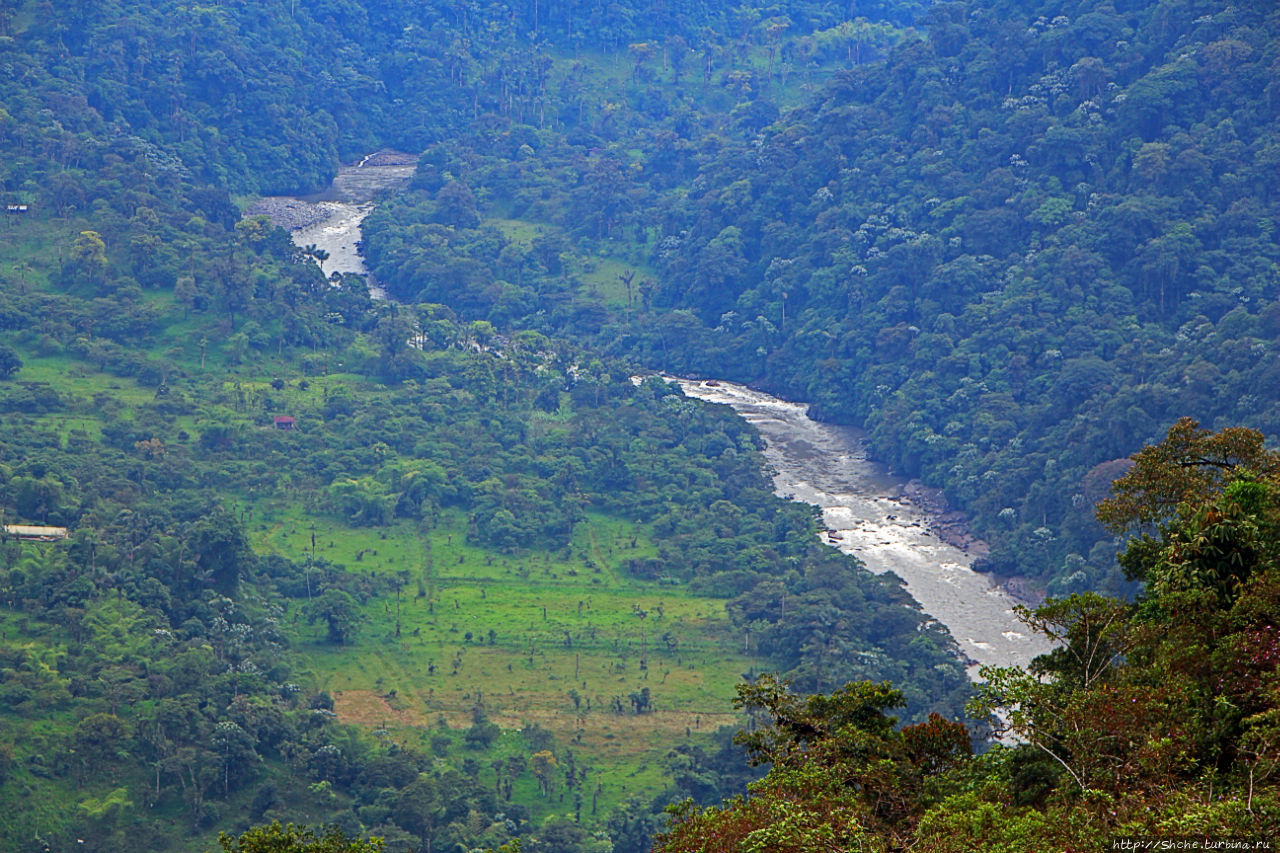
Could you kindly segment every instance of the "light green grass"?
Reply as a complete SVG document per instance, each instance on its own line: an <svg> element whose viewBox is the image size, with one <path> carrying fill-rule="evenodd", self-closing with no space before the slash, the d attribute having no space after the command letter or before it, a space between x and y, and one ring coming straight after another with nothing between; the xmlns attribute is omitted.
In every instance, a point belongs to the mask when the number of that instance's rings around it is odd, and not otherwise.
<svg viewBox="0 0 1280 853"><path fill-rule="evenodd" d="M528 247L533 240L552 230L559 230L554 226L523 219L496 217L485 218L484 224L495 227L510 241L521 246Z"/></svg>
<svg viewBox="0 0 1280 853"><path fill-rule="evenodd" d="M34 216L16 216L4 214L0 224L0 243L6 246L0 254L0 275L14 286L29 291L49 289L48 275L65 248L70 246L77 234L89 226L79 221L50 221Z"/></svg>
<svg viewBox="0 0 1280 853"><path fill-rule="evenodd" d="M608 255L586 256L582 260L578 275L588 290L602 303L615 306L627 306L627 289L620 276L628 272L633 273L632 286L632 303L639 303L639 283L646 278L656 277L654 271L646 266ZM485 224L494 226L515 244L528 247L534 239L547 233L558 232L562 230L553 224L515 218L492 217L485 220Z"/></svg>
<svg viewBox="0 0 1280 853"><path fill-rule="evenodd" d="M620 276L629 273L634 274L632 280L632 304L640 304L639 284L646 278L655 278L653 271L646 266L607 256L589 258L579 276L588 287L594 289L603 303L616 306L624 306L628 304L627 289Z"/></svg>
<svg viewBox="0 0 1280 853"><path fill-rule="evenodd" d="M135 404L154 395L154 389L149 390L139 386L131 379L123 378L98 371L95 366L68 355L61 355L24 357L24 364L16 378L22 381L46 383L63 393L68 393L87 398L97 393L104 393L127 404Z"/></svg>
<svg viewBox="0 0 1280 853"><path fill-rule="evenodd" d="M403 576L400 593L375 598L362 607L365 621L353 642L341 647L326 643L324 624L307 624L304 602L293 602L285 622L296 635L306 679L333 695L340 718L425 749L443 719L456 740L449 761L475 757L484 766L510 749L529 750L507 736L488 751L474 753L462 746L461 731L471 725L473 709L480 702L489 719L513 734L532 722L555 733L560 754L571 748L578 764L596 767L605 786L595 802L600 816L634 792L655 793L663 786L662 757L684 737L738 722L731 708L734 684L757 662L740 654L721 601L694 597L680 589L630 579L619 567L625 558L653 554L655 546L641 526L595 514L579 525L568 549L508 556L466 543L464 515L447 511L429 532L406 520L382 529L349 528L331 519L309 517L298 507L263 503L250 527L256 549L306 561L315 535L316 555L353 571ZM544 801L531 783L526 801L548 813L564 810L557 798ZM647 687L652 694L652 713L635 714L629 697Z"/></svg>

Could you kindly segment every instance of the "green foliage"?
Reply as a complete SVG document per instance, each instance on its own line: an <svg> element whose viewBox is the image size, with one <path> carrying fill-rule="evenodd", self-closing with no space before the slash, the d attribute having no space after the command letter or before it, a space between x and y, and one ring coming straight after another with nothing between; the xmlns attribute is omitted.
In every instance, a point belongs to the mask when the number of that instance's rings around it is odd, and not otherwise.
<svg viewBox="0 0 1280 853"><path fill-rule="evenodd" d="M1113 830L1268 831L1274 810L1274 495L1257 434L1187 435L1193 449L1240 442L1239 469L1145 497L1157 523L1124 559L1149 592L1136 608L1080 594L1030 616L1065 645L1028 673L993 676L988 706L1003 704L1028 743L980 772L959 759L963 738L929 710L956 711L969 688L951 642L891 578L871 578L815 541L816 514L773 498L750 430L611 359L760 380L813 402L824 417L865 423L880 456L945 488L996 541L990 569L1031 572L1069 592L1118 586L1089 512L1129 449L1184 411L1208 421L1272 425L1275 243L1274 12L1193 2L1065 14L1045 3L868 3L767 9L718 3L580 4L319 3L202 7L126 1L50 14L28 2L1 6L0 81L0 190L32 211L5 216L0 293L0 397L0 483L6 520L68 525L73 536L55 544L0 543L0 691L6 711L3 845L41 835L108 848L181 849L242 813L377 831L392 849L498 846L523 833L527 850L580 850L644 848L652 810L632 804L605 819L594 806L621 801L565 745L526 743L480 716L468 749L429 760L386 721L413 711L381 678L436 638L456 632L457 666L497 704L480 652L524 661L567 716L596 701L629 726L657 725L684 689L722 698L738 662L757 655L824 700L805 701L764 680L743 701L774 721L775 774L722 818L727 848L899 844L917 823L933 848L1086 846ZM240 214L229 193L320 189L344 161L387 144L422 153L411 193L382 203L366 224L367 259L404 306L373 302L359 276L328 280L283 230ZM688 723L657 732L667 758L634 768L633 790L655 791L661 763L682 793L719 800L742 771L729 745L671 744ZM334 671L371 662L369 734L335 723ZM640 664L609 697L589 694L577 669L639 636ZM485 626L440 625L445 583L459 608L492 595ZM331 836L276 825L222 843L325 844ZM524 636L564 645L543 670ZM897 731L885 712L902 698L915 725ZM417 581L416 613L400 596ZM270 428L287 411L297 430Z"/></svg>
<svg viewBox="0 0 1280 853"><path fill-rule="evenodd" d="M678 585L700 579L706 592L750 590L784 561L793 590L785 614L797 619L804 588L827 574L844 578L843 607L863 607L880 630L858 642L895 651L870 658L910 685L914 713L961 704L966 685L947 638L906 602L900 583L851 571L855 563L816 545L814 513L772 497L750 429L727 413L692 404L660 380L634 386L628 370L533 332L505 339L488 324L462 323L440 306L398 309L338 304L270 228L202 226L182 271L195 270L196 294L185 302L160 289L146 291L135 311L113 294L128 287L117 232L100 225L113 296L98 296L70 279L26 295L6 277L5 292L50 317L46 343L28 328L12 333L24 356L23 379L3 400L5 519L70 525L70 539L43 544L0 543L0 587L13 646L0 663L0 685L15 735L15 770L40 796L23 799L0 829L10 841L34 830L111 846L145 833L148 849L183 848L242 811L256 820L290 817L372 831L398 846L499 844L519 833L554 850L562 842L600 848L610 808L634 792L662 790L663 757L679 739L728 715L730 684L760 651L725 652L741 644L716 597L698 599ZM490 722L473 750L454 749L439 766L415 750L422 729L395 728L335 694L333 671L379 678L383 661L416 655L417 630L469 650L457 684L490 686L508 673L477 673L484 650L528 666L528 679L566 721L543 792L530 765L509 764L512 737ZM398 337L396 311L438 342L411 348L398 377L388 376L374 354ZM465 604L494 599L484 625L426 625L447 584ZM441 817L426 825L396 804L420 775L436 786ZM98 774L106 769L136 807L92 811L74 805L107 796ZM701 773L742 780L737 752L699 760ZM184 200L155 195L157 218L185 227ZM368 683L396 714L422 694ZM562 809L561 794L589 828L529 822ZM577 687L594 719L579 726L565 693ZM621 822L634 841L655 824L649 812ZM707 721L674 706L687 695L709 710ZM952 674L950 695L929 696L940 669ZM523 621L551 604L546 632ZM271 427L281 410L297 417L292 432ZM422 600L396 601L419 577ZM336 712L366 725L362 732L334 721ZM451 678L441 654L435 679ZM547 577L527 585L520 571Z"/></svg>
<svg viewBox="0 0 1280 853"><path fill-rule="evenodd" d="M1271 546L1280 516L1280 485L1273 470L1261 477L1241 467L1204 483L1169 459L1186 459L1184 432L1173 432L1163 445L1146 449L1116 489L1135 507L1154 507L1171 492L1170 479L1200 483L1196 492L1174 489L1184 500L1160 527L1160 539L1137 539L1133 557L1150 583L1136 604L1089 594L1074 595L1021 613L1026 623L1058 644L1026 669L987 669L971 713L991 716L998 730L1014 738L972 757L963 729L937 719L896 732L882 710L901 700L885 687L850 685L830 696L796 697L772 678L739 688L740 702L765 711L765 725L740 735L757 756L774 760L769 774L748 795L712 809L679 808L657 848L663 851L714 849L830 849L822 846L943 851L1091 849L1117 836L1275 838L1280 819L1276 806L1278 671L1276 613L1280 612L1280 557ZM1242 430L1196 436L1201 447L1235 447ZM1192 464L1206 464L1217 457L1193 453Z"/></svg>
<svg viewBox="0 0 1280 853"><path fill-rule="evenodd" d="M433 149L415 194L388 204L368 220L366 242L373 269L403 299L423 294L495 323L594 337L601 347L663 369L755 381L809 402L818 416L867 427L875 453L900 471L943 487L995 548L978 566L1002 575L1025 574L1058 595L1086 589L1131 593L1111 562L1113 548L1091 514L1124 454L1188 412L1207 423L1243 423L1275 431L1276 374L1266 357L1275 319L1277 245L1273 110L1267 82L1277 45L1275 10L1258 7L1228 23L1213 4L1156 3L1130 12L1071 10L1010 0L988 7L945 6L930 10L922 33L899 34L881 62L853 56L874 39L872 22L830 22L791 11L795 58L839 55L843 43L850 63L783 117L768 110L782 100L774 89L761 96L759 68L731 67L723 74L724 94L741 109L716 111L710 92L677 109L631 87L588 131L504 126L504 133ZM439 223L436 199L448 175L464 174L482 220L450 231ZM587 276L600 257L628 260L626 294L607 294ZM732 25L768 44L786 21L744 8ZM629 41L635 80L644 73L650 42ZM623 142L626 122L658 127L642 143ZM509 226L514 218L545 233L529 238Z"/></svg>
<svg viewBox="0 0 1280 853"><path fill-rule="evenodd" d="M101 819L110 815L117 810L122 811L130 808L134 805L128 798L128 790L122 787L113 789L110 793L101 798L89 797L79 803L79 808L95 819Z"/></svg>
<svg viewBox="0 0 1280 853"><path fill-rule="evenodd" d="M329 642L341 645L349 641L358 627L361 619L356 603L350 594L340 589L330 588L307 606L307 615L310 622L321 620L326 623Z"/></svg>
<svg viewBox="0 0 1280 853"><path fill-rule="evenodd" d="M1167 520L1176 514L1181 505L1201 505L1228 483L1227 498L1247 497L1250 511L1257 514L1266 491L1260 484L1252 484L1236 479L1243 476L1273 477L1280 468L1280 460L1274 452L1264 450L1262 432L1233 426L1216 433L1198 428L1200 424L1189 418L1183 418L1171 427L1164 441L1147 447L1133 456L1133 466L1112 486L1112 496L1098 504L1098 518L1115 530Z"/></svg>
<svg viewBox="0 0 1280 853"><path fill-rule="evenodd" d="M10 378L16 374L22 368L23 363L17 353L13 348L6 345L0 345L0 378Z"/></svg>
<svg viewBox="0 0 1280 853"><path fill-rule="evenodd" d="M791 693L786 684L767 674L753 683L739 686L735 706L763 712L770 723L757 731L745 732L737 739L757 763L777 764L796 750L839 738L842 742L853 733L864 734L872 738L883 738L891 732L896 719L884 715L885 710L904 704L902 695L887 684L873 685L868 682L850 683L829 696L820 694L800 698Z"/></svg>
<svg viewBox="0 0 1280 853"><path fill-rule="evenodd" d="M380 853L384 849L382 839L361 840L350 838L340 828L332 827L325 829L323 835L317 835L315 830L290 824L283 826L276 822L270 825L253 828L235 837L222 832L219 837L219 844L223 853Z"/></svg>
<svg viewBox="0 0 1280 853"><path fill-rule="evenodd" d="M813 851L843 849L889 850L908 836L929 796L922 796L928 775L946 772L965 760L972 750L965 727L933 715L928 722L894 731L895 720L883 711L902 703L902 696L887 685L852 683L829 695L795 696L786 684L767 676L739 687L738 704L759 715L753 728L738 736L756 760L772 764L767 776L749 786L749 796L734 798L722 806L699 809L690 801L671 809L672 825L658 840L658 849L669 853L686 850L780 850Z"/></svg>
<svg viewBox="0 0 1280 853"><path fill-rule="evenodd" d="M1064 590L1066 578L1083 570L1086 584L1121 589L1092 519L1088 474L1188 411L1203 419L1276 428L1271 370L1244 353L1268 346L1263 326L1278 293L1256 270L1272 268L1280 254L1273 230L1231 213L1274 211L1274 170L1261 171L1247 153L1276 144L1266 99L1244 94L1274 58L1277 17L1268 9L1228 26L1205 6L1194 13L1180 3L1156 3L1129 17L1010 2L965 12L960 5L931 10L928 39L904 40L883 63L837 76L817 98L762 133L760 141L722 152L671 207L673 216L655 260L660 276L653 304L694 310L702 332L675 339L699 372L764 382L810 402L824 417L866 425L875 451L899 469L944 487L996 547L986 566L1002 574L1027 573ZM1228 105L1187 83L1191 78L1215 80ZM1242 195L1214 176L1251 174ZM655 317L641 334L669 336ZM1220 133L1233 140L1234 154L1215 142ZM1208 58L1233 49L1234 64ZM1188 45L1207 52L1191 60Z"/></svg>

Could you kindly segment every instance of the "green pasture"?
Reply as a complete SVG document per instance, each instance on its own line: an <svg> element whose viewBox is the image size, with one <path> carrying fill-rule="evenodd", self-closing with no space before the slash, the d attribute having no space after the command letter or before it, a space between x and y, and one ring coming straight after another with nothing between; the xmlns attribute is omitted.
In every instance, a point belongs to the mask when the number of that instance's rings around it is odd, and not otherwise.
<svg viewBox="0 0 1280 853"><path fill-rule="evenodd" d="M5 250L0 255L0 278L7 281L21 291L48 290L48 274L81 229L89 227L81 221L64 220L56 224L42 217L5 215L0 220L0 242L5 243Z"/></svg>
<svg viewBox="0 0 1280 853"><path fill-rule="evenodd" d="M632 302L638 305L640 301L639 283L647 278L654 278L656 273L648 266L608 254L585 255L579 259L576 274L586 287L601 303L616 307L627 306L627 288L620 276L632 273ZM508 239L520 246L529 247L533 240L544 234L562 230L554 224L525 219L497 217L485 218L485 224L495 227Z"/></svg>
<svg viewBox="0 0 1280 853"><path fill-rule="evenodd" d="M73 395L84 400L90 400L97 395L104 395L127 407L154 399L155 389L141 386L132 379L119 377L97 370L95 365L71 355L29 356L23 353L23 366L15 377L18 382L46 383L60 393Z"/></svg>
<svg viewBox="0 0 1280 853"><path fill-rule="evenodd" d="M587 259L579 276L587 286L595 290L603 303L616 306L627 306L627 289L621 277L626 274L632 274L632 304L639 305L641 300L639 289L640 282L647 278L654 278L654 273L650 268L609 256L601 256Z"/></svg>
<svg viewBox="0 0 1280 853"><path fill-rule="evenodd" d="M602 814L634 792L654 792L662 786L661 759L681 739L738 722L730 704L736 682L757 662L741 653L720 601L691 596L682 589L629 579L619 568L625 558L653 554L655 546L642 526L597 514L578 525L572 544L554 552L535 550L510 556L466 542L466 517L446 511L428 528L406 520L384 528L350 528L330 518L308 516L297 504L258 502L251 528L257 551L282 554L305 564L313 556L360 573L389 574L400 579L399 593L375 597L362 606L363 625L345 647L328 644L324 622L308 623L305 601L293 601L284 621L296 635L305 677L333 696L339 718L425 750L444 733L452 740L446 761L479 760L483 767L512 750L530 752L516 733L533 723L554 734L559 756L572 749L578 764L596 768L602 790L590 789ZM462 741L477 706L506 733L487 750L469 750ZM648 688L651 707L638 714L631 697ZM528 802L542 801L531 778ZM554 798L545 804L550 812L561 806Z"/></svg>
<svg viewBox="0 0 1280 853"><path fill-rule="evenodd" d="M558 230L554 226L524 219L497 217L487 217L483 224L495 227L510 241L526 248L538 237L543 235L547 230Z"/></svg>

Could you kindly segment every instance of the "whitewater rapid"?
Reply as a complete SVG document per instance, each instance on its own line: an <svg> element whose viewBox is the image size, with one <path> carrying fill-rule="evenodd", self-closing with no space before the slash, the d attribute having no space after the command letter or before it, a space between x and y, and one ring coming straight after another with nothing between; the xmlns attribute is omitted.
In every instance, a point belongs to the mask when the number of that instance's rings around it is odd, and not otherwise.
<svg viewBox="0 0 1280 853"><path fill-rule="evenodd" d="M828 530L821 535L824 542L860 559L872 573L892 572L905 580L907 591L919 602L924 611L948 627L964 654L971 659L970 674L976 678L978 665L1021 666L1050 648L1046 640L1034 634L1016 618L1013 608L1018 602L988 577L970 569L971 556L942 540L930 530L932 519L920 508L902 499L905 483L868 458L864 441L858 430L814 421L806 415L806 407L734 383L667 378L679 383L687 396L728 405L759 430L766 443L765 456L772 470L776 494L819 506Z"/></svg>

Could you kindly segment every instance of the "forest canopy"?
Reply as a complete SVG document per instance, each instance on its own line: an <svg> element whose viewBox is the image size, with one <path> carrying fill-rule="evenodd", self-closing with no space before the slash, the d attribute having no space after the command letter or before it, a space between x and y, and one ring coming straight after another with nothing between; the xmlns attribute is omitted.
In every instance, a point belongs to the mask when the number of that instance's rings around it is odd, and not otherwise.
<svg viewBox="0 0 1280 853"><path fill-rule="evenodd" d="M1117 838L1189 839L1188 843L1269 841L1280 832L1277 774L1280 770L1280 632L1277 627L1280 556L1275 546L1280 504L1274 452L1223 469L1211 449L1261 444L1262 434L1237 428L1196 434L1197 452L1185 457L1191 424L1179 424L1161 443L1145 448L1115 490L1145 506L1157 506L1170 491L1207 476L1213 484L1190 491L1164 518L1157 535L1133 540L1121 561L1147 585L1134 603L1083 592L1023 611L1024 622L1057 644L1027 668L988 669L971 712L998 714L998 728L1014 737L974 756L962 727L935 715L925 723L896 728L887 712L902 700L886 686L862 682L824 696L797 697L786 685L766 679L739 688L739 702L757 712L761 727L741 736L753 753L773 764L765 778L750 785L750 794L705 810L683 805L655 849L666 853L755 849L815 850L830 849L961 851L1095 849ZM1186 467L1164 464L1170 457L1187 459Z"/></svg>
<svg viewBox="0 0 1280 853"><path fill-rule="evenodd" d="M1207 0L702 3L289 1L208 5L0 0L0 505L6 522L67 529L47 542L0 540L0 843L105 850L266 844L419 850L425 846L626 853L648 849L665 805L689 798L662 844L680 851L714 830L725 844L843 843L943 850L1087 846L1118 833L1275 833L1275 462L1257 430L1277 434L1279 13L1270 5ZM638 373L655 370L739 379L810 404L820 418L866 427L875 456L943 491L993 548L978 567L1055 596L1025 618L1062 645L1028 669L990 672L968 730L959 723L971 688L952 638L890 577L874 577L818 541L815 510L774 498L751 428ZM417 158L415 177L364 220L363 256L392 299L375 300L363 276L321 273L319 250L244 209L260 195L320 192L340 166L387 147ZM761 726L744 744L773 766L756 783L727 727L733 683L747 676L738 707ZM993 710L1025 743L968 752ZM512 712L529 684L546 703L545 716Z"/></svg>

